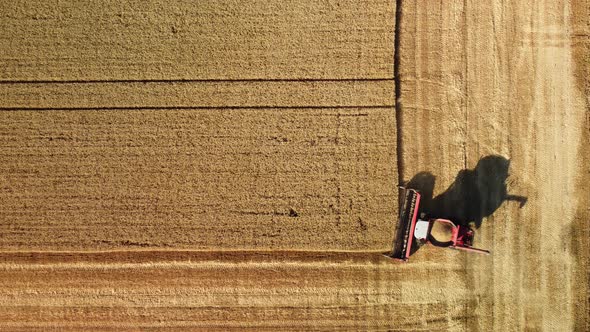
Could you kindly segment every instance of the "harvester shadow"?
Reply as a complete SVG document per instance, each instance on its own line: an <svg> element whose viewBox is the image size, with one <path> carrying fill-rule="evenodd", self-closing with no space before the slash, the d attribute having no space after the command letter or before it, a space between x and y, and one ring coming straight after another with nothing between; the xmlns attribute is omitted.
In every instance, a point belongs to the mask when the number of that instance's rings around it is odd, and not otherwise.
<svg viewBox="0 0 590 332"><path fill-rule="evenodd" d="M478 229L485 218L491 215L506 201L514 201L519 203L520 209L527 203L527 197L509 194L506 182L509 176L510 160L498 155L490 155L480 159L474 169L463 169L457 175L453 183L441 194L433 197L434 188L436 179L434 175L428 172L421 172L415 175L410 181L406 183L405 187L418 190L421 195L419 215L423 215L427 218L437 218L448 219L459 225L467 226L471 223ZM411 252L415 252L419 246L415 246Z"/></svg>

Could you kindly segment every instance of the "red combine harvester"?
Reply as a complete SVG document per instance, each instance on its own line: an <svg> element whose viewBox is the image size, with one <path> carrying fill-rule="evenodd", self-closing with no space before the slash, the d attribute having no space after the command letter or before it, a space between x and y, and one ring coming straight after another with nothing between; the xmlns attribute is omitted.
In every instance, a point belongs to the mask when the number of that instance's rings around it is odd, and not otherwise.
<svg viewBox="0 0 590 332"><path fill-rule="evenodd" d="M489 254L489 250L478 249L472 247L474 232L469 226L455 225L452 221L445 219L437 219L421 220L418 215L420 200L420 195L415 189L409 189L403 188L403 200L400 205L400 213L398 230L391 255L391 257L402 261L407 261L411 253L412 246L416 240L422 244L429 243L441 247L445 247L483 254ZM450 240L445 242L438 241L432 234L432 230L435 225L444 226L450 230Z"/></svg>

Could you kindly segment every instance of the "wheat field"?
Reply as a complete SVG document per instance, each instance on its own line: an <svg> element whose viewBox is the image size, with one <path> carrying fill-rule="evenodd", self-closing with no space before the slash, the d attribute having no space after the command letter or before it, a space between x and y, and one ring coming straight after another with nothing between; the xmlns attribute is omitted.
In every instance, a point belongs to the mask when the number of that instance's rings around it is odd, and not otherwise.
<svg viewBox="0 0 590 332"><path fill-rule="evenodd" d="M208 331L241 329L283 331L321 330L420 331L586 331L590 329L590 190L590 109L590 4L587 0L529 1L286 0L150 1L18 1L0 1L0 329L4 331ZM405 264L382 255L391 250L398 221L398 185L420 185L427 205L477 223L475 246L491 250L492 256L482 256L422 245ZM483 191L458 203L452 196L474 175L482 183L483 173L509 195L499 198ZM483 165L485 160L505 160L504 177Z"/></svg>

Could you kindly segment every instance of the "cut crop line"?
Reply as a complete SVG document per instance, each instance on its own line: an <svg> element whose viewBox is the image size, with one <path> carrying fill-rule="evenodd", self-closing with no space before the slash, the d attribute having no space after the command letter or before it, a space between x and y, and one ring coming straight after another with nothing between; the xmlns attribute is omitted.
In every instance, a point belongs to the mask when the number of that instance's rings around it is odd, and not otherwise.
<svg viewBox="0 0 590 332"><path fill-rule="evenodd" d="M396 0L395 26L394 33L394 71L395 93L395 109L396 131L396 139L397 149L396 147L398 178L398 185L403 185L404 181L403 147L403 136L402 132L403 122L403 116L401 100L401 81L400 72L401 58L400 54L401 44L401 38L400 34L401 30L402 10L402 0Z"/></svg>
<svg viewBox="0 0 590 332"><path fill-rule="evenodd" d="M314 260L316 261L299 261L295 260L291 261L284 260L274 261L233 261L211 260L202 261L196 260L178 261L142 262L63 262L41 263L0 263L0 271L21 270L42 270L46 269L55 270L67 270L71 269L90 270L153 269L179 268L190 269L220 269L227 270L260 269L268 269L291 270L294 268L319 268L323 269L334 268L351 270L361 268L373 267L378 265L381 269L388 270L436 270L441 268L441 263L425 263L418 265L413 265L398 263L385 264L380 262L374 262L368 261L364 262L336 261ZM452 266L445 265L445 270L462 270L460 265Z"/></svg>
<svg viewBox="0 0 590 332"><path fill-rule="evenodd" d="M15 84L108 84L131 83L213 83L236 83L259 82L342 82L364 82L371 81L375 82L384 81L393 81L393 78L304 78L282 79L278 78L274 79L254 78L249 79L138 79L116 80L0 80L0 85Z"/></svg>
<svg viewBox="0 0 590 332"><path fill-rule="evenodd" d="M68 269L96 270L115 269L146 269L151 268L155 269L166 268L182 268L235 269L243 269L248 268L252 269L269 268L289 269L295 267L316 267L325 268L334 267L350 269L368 267L376 264L364 263L357 263L343 262L339 263L319 261L313 262L299 262L295 261L291 262L282 261L270 262L237 262L233 261L229 262L219 261L171 261L167 262L153 262L131 263L99 263L95 262L89 263L84 262L66 263L52 263L48 264L38 263L14 264L8 263L0 263L0 271L11 270Z"/></svg>
<svg viewBox="0 0 590 332"><path fill-rule="evenodd" d="M261 106L240 106L237 105L233 106L117 106L95 107L0 107L0 111L76 111L99 110L200 110L223 109L251 109L255 110L266 109L372 109L370 108L379 109L395 108L395 105L330 105L324 106L314 105L292 106L269 105Z"/></svg>
<svg viewBox="0 0 590 332"><path fill-rule="evenodd" d="M263 250L257 249L185 249L179 248L169 249L165 248L157 249L137 249L132 249L91 250L0 250L0 257L15 255L34 255L32 256L51 255L86 255L109 254L117 253L120 254L167 254L171 253L188 254L243 254L266 255L283 255L290 254L294 255L309 254L333 255L352 254L362 256L384 253L384 250L331 250L319 249L315 250L311 249L302 250L292 249Z"/></svg>

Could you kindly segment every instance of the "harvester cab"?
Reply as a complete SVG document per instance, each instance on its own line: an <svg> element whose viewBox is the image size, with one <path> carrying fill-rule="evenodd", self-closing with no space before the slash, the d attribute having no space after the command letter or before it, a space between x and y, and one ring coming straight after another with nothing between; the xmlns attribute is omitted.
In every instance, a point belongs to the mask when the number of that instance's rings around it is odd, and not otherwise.
<svg viewBox="0 0 590 332"><path fill-rule="evenodd" d="M400 211L398 228L390 257L403 261L407 261L412 252L412 246L417 245L416 242L423 244L429 243L435 246L461 250L482 254L490 254L488 250L480 249L472 247L474 235L474 231L469 226L455 225L452 221L445 219L435 218L423 220L424 216L418 217L421 196L418 191L412 189L402 188L402 193L400 205Z"/></svg>

